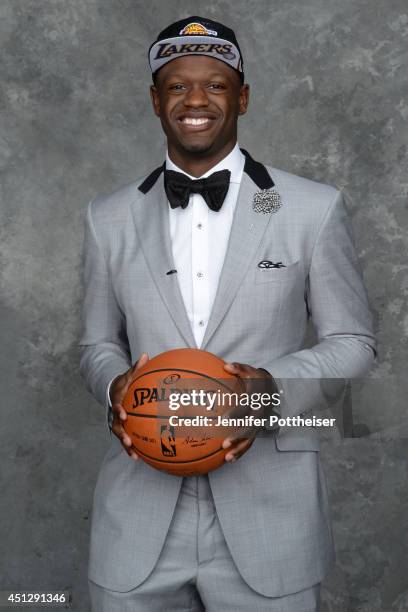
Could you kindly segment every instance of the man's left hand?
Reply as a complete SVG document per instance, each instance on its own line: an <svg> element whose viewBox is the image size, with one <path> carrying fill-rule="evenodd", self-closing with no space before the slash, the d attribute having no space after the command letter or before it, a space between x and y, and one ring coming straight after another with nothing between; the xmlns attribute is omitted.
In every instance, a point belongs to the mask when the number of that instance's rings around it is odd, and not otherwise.
<svg viewBox="0 0 408 612"><path fill-rule="evenodd" d="M277 387L274 379L270 373L261 368L256 368L246 364L234 362L225 364L224 368L229 374L233 374L241 379L246 393L250 395L255 392L260 393L267 393L271 395L277 391ZM235 434L224 439L222 447L229 450L225 457L226 462L234 462L244 454L252 445L254 441L256 433L261 427L238 428ZM230 417L244 417L250 414L262 419L268 416L271 411L271 405L267 406L261 406L258 410L254 410L251 406L237 407L227 415Z"/></svg>

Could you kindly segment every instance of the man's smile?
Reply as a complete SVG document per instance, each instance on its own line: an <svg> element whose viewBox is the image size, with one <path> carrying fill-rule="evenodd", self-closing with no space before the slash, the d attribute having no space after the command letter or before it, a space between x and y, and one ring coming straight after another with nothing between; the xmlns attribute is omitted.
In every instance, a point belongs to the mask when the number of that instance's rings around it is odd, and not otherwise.
<svg viewBox="0 0 408 612"><path fill-rule="evenodd" d="M216 116L202 115L192 115L187 113L181 115L177 118L177 122L183 127L183 131L204 131L213 126L214 121L216 120Z"/></svg>

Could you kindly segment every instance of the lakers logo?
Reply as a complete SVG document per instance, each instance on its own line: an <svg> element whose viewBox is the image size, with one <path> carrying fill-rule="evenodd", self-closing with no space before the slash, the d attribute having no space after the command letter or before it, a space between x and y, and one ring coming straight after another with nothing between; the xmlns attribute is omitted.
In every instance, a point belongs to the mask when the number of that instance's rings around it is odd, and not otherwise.
<svg viewBox="0 0 408 612"><path fill-rule="evenodd" d="M194 35L209 36L207 35L217 36L217 32L213 30L206 29L202 24L196 22L192 22L184 27L180 32L180 35L184 35L186 36L190 35Z"/></svg>
<svg viewBox="0 0 408 612"><path fill-rule="evenodd" d="M233 60L237 56L232 51L232 45L230 44L190 43L178 44L165 43L157 45L157 52L154 58L154 60L171 57L172 55L190 53L203 53L210 54L215 53L221 55L228 60Z"/></svg>

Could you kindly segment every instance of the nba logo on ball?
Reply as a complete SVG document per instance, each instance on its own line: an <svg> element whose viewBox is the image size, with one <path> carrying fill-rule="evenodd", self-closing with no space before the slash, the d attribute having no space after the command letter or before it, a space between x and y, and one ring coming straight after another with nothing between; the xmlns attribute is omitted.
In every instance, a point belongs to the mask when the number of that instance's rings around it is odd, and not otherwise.
<svg viewBox="0 0 408 612"><path fill-rule="evenodd" d="M163 456L168 457L176 457L176 444L174 432L174 428L168 424L161 426L161 437L160 435L161 443L161 448Z"/></svg>

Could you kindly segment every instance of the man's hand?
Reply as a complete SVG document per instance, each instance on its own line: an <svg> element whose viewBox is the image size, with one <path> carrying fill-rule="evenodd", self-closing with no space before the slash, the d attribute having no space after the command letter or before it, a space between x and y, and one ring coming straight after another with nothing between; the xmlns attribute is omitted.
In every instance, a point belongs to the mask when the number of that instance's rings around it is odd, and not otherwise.
<svg viewBox="0 0 408 612"><path fill-rule="evenodd" d="M135 377L135 373L148 362L149 358L147 353L143 353L137 362L123 374L115 378L112 383L110 389L110 397L112 405L113 416L112 431L120 440L124 449L131 458L135 460L139 459L133 447L131 439L124 429L123 424L127 418L127 414L122 404L124 398L130 385Z"/></svg>
<svg viewBox="0 0 408 612"><path fill-rule="evenodd" d="M270 373L261 368L255 368L249 365L234 362L225 364L224 369L229 373L238 376L242 381L245 388L245 392L249 395L255 392L273 394L278 390L274 379ZM244 454L252 445L254 441L256 432L261 427L239 428L236 433L224 439L222 447L225 449L230 449L225 458L226 462L234 462ZM255 410L249 406L238 406L228 413L227 417L234 418L244 417L247 415L252 414L258 418L265 418L270 412L271 406L261 406L261 409Z"/></svg>

